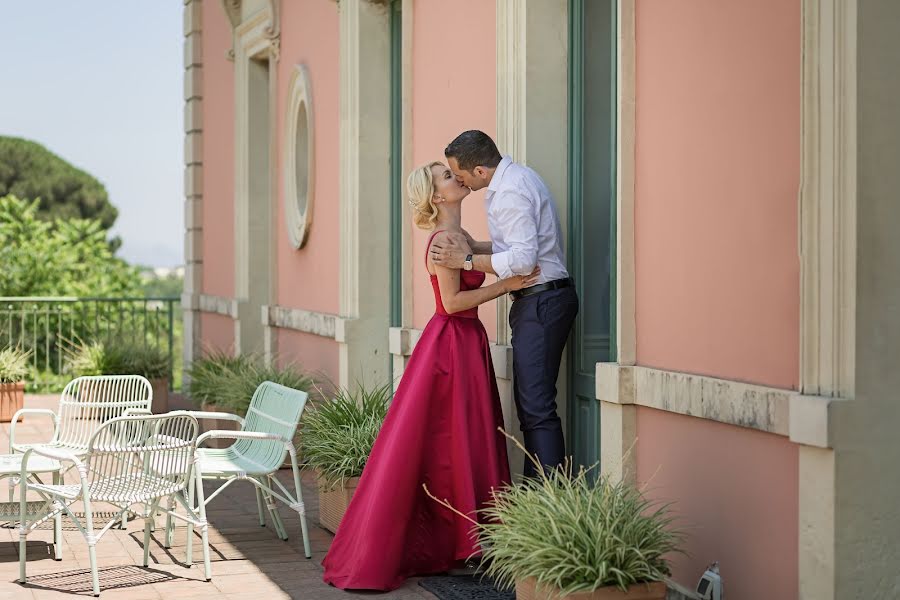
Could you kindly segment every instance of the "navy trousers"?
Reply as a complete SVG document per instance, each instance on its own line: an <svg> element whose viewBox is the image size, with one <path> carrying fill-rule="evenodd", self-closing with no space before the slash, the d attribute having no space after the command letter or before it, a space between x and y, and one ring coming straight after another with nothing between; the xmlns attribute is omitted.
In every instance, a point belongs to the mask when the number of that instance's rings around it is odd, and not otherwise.
<svg viewBox="0 0 900 600"><path fill-rule="evenodd" d="M565 446L561 422L557 412L556 396L557 392L556 383L563 351L579 307L577 292L573 286L542 292L515 300L512 305L509 318L512 334L514 385L514 397L526 449L545 466L552 467L562 464L565 456ZM526 456L524 472L525 476L532 476L537 473L534 465Z"/></svg>

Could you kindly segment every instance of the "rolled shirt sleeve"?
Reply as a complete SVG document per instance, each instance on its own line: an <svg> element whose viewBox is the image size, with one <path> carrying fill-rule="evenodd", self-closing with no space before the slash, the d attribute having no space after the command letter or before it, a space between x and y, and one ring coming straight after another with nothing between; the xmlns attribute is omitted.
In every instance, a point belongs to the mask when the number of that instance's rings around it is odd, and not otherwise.
<svg viewBox="0 0 900 600"><path fill-rule="evenodd" d="M503 238L508 246L508 250L492 254L491 259L492 267L500 278L507 278L517 275L527 275L533 271L538 261L538 249L537 226L532 204L525 196L509 191L496 194L493 199L491 209L502 232Z"/></svg>

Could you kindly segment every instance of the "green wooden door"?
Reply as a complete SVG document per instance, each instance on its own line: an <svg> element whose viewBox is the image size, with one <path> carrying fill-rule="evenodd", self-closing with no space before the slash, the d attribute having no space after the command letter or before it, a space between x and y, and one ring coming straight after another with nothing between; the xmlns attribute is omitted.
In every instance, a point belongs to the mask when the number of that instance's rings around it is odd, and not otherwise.
<svg viewBox="0 0 900 600"><path fill-rule="evenodd" d="M577 464L590 465L599 460L600 438L599 406L595 391L595 363L615 360L615 255L616 205L615 158L616 0L569 0L569 95L570 100L569 133L570 172L569 177L569 261L580 299L580 312L574 326L569 355L569 450Z"/></svg>

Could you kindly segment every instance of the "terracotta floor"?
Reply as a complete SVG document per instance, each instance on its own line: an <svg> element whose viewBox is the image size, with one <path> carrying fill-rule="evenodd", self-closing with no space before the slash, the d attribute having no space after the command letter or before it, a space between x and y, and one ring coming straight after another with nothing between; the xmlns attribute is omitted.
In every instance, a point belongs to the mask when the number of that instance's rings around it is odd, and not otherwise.
<svg viewBox="0 0 900 600"><path fill-rule="evenodd" d="M97 545L102 599L126 598L130 600L193 598L261 599L294 598L330 600L374 596L380 598L415 600L436 598L418 585L417 580L409 580L403 588L387 594L343 592L322 583L320 563L333 537L318 525L318 504L314 483L305 478L303 493L307 507L313 556L311 560L304 558L299 521L290 509L280 508L290 539L286 542L279 540L270 527L262 528L258 525L255 496L249 483L235 483L209 507L213 581L203 581L202 563L188 569L183 566L186 531L183 526L177 529L174 547L169 550L162 547L159 527L151 538L151 567L141 568L143 533L142 523L131 523L126 530L112 529ZM18 585L18 532L8 524L0 524L0 599L39 600L54 598L92 597L87 548L81 535L70 521L64 521L63 561L52 560L52 528L42 529L28 536L28 585ZM49 437L50 422L34 416L17 427L17 438L36 441ZM28 396L25 406L37 408L56 408L57 397ZM0 449L7 452L9 423L0 425ZM7 488L4 480L0 485L0 501L7 500ZM194 545L195 560L201 560L199 537ZM279 473L285 483L291 478L288 470Z"/></svg>

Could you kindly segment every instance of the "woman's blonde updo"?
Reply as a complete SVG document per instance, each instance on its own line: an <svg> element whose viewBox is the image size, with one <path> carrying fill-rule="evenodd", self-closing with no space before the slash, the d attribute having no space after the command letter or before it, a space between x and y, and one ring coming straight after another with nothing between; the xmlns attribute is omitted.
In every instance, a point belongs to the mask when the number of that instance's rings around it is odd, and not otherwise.
<svg viewBox="0 0 900 600"><path fill-rule="evenodd" d="M417 168L410 173L407 182L407 192L410 204L413 210L413 221L417 227L428 230L434 229L438 213L437 207L434 203L435 188L432 171L433 166L444 166L442 162L435 161Z"/></svg>

